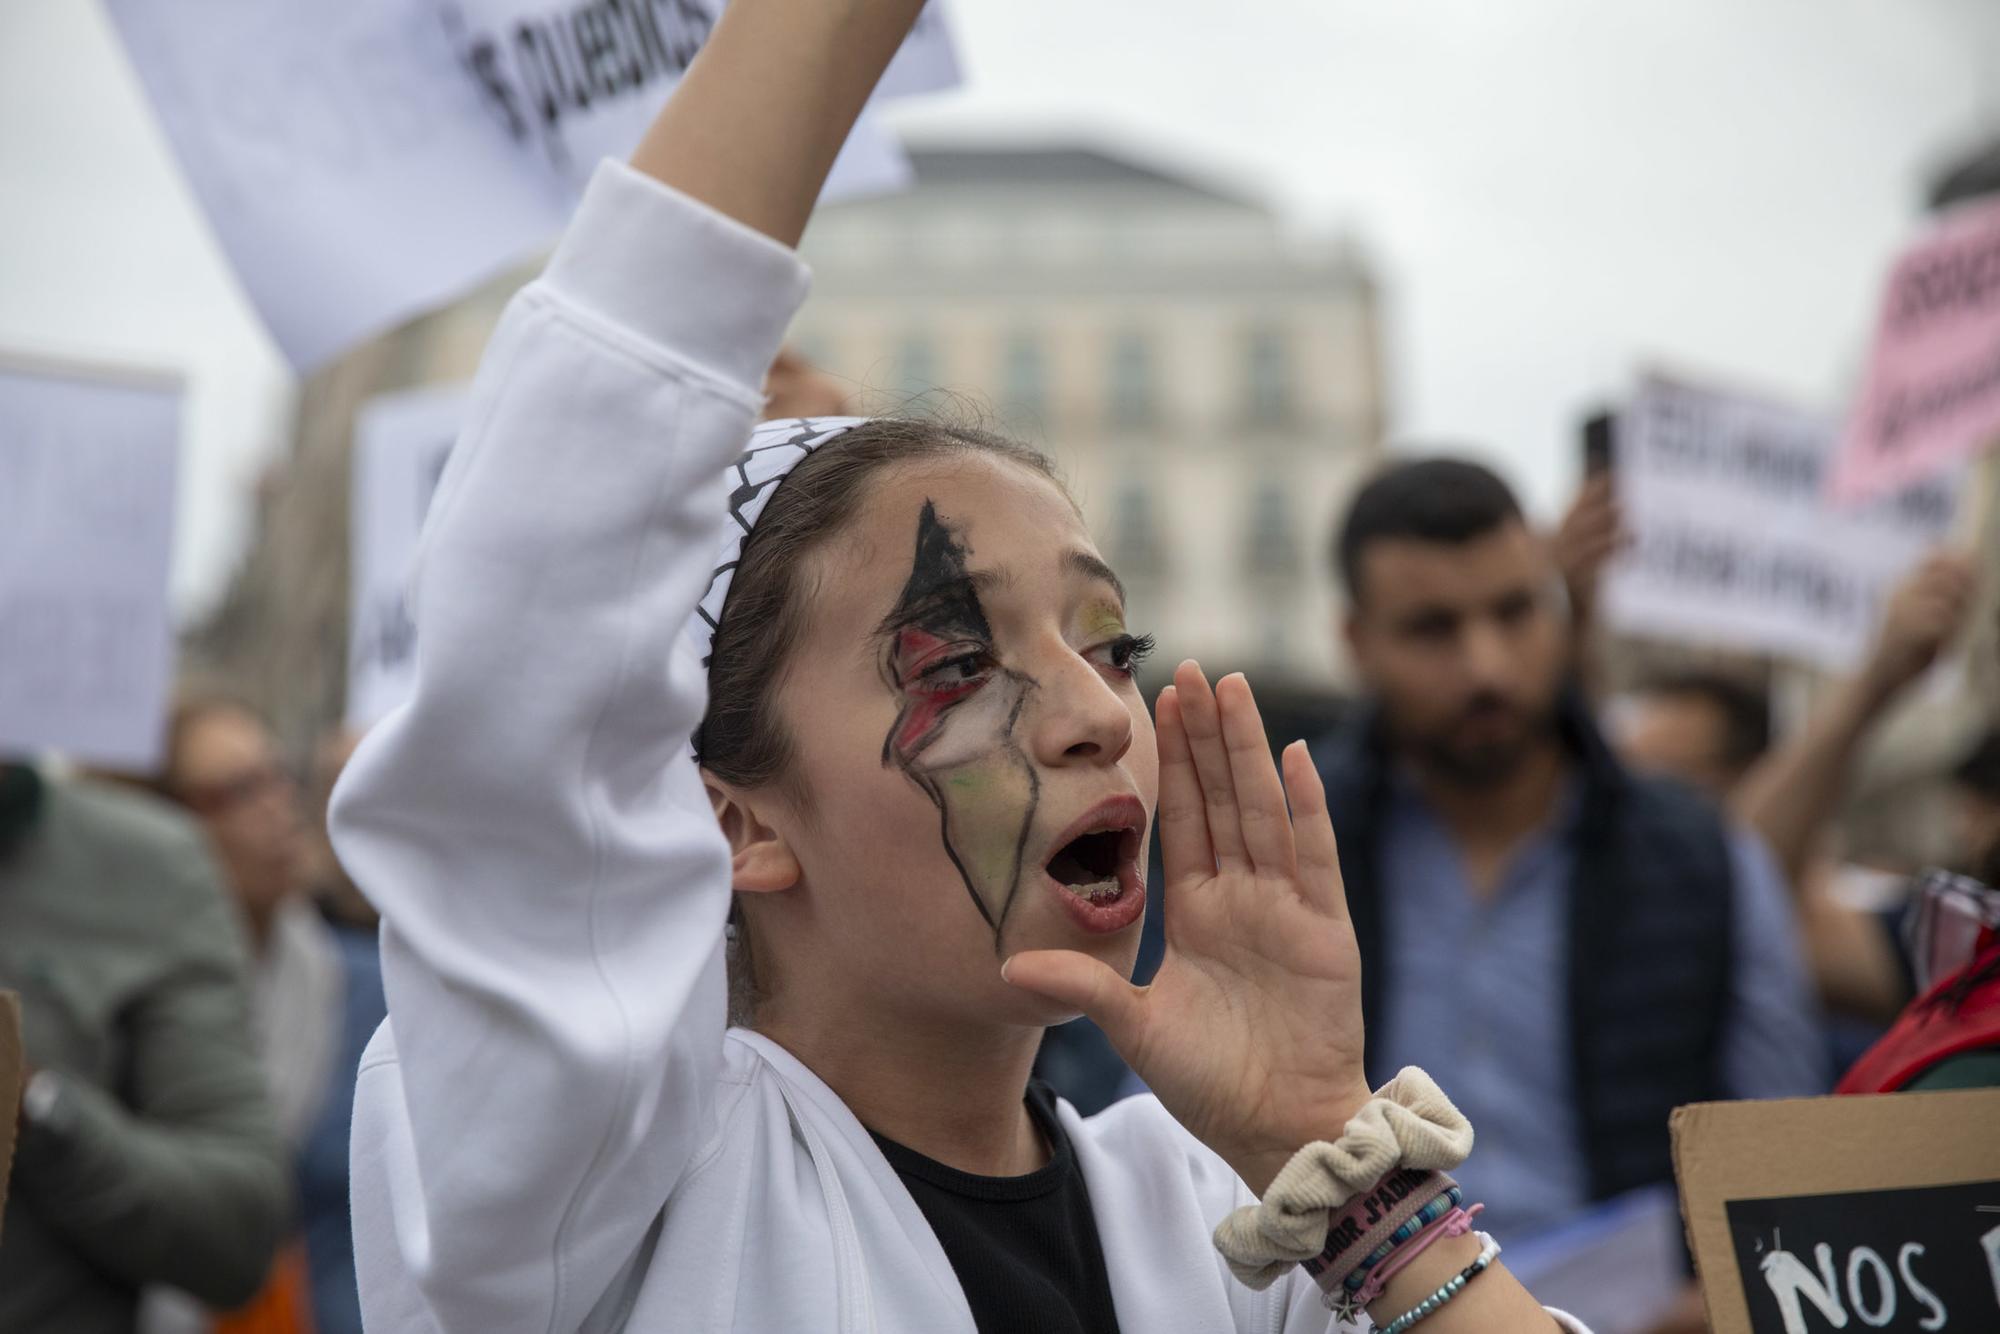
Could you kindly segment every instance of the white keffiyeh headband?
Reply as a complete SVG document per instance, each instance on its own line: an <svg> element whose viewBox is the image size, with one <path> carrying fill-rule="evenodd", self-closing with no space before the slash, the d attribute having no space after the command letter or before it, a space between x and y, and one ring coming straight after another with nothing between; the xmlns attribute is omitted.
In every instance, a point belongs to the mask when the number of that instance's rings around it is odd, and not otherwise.
<svg viewBox="0 0 2000 1334"><path fill-rule="evenodd" d="M707 589L686 625L686 637L704 671L710 663L714 638L743 548L768 500L792 469L819 447L869 420L857 417L782 418L757 425L746 449L729 467L732 485L728 499L729 519Z"/></svg>

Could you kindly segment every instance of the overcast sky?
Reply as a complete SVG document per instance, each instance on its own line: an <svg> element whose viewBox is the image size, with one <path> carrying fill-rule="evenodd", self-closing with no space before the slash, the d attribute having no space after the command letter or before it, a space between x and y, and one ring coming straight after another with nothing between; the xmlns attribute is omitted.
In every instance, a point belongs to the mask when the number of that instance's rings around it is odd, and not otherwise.
<svg viewBox="0 0 2000 1334"><path fill-rule="evenodd" d="M1946 155L2000 129L2000 1L1986 0L1313 0L957 0L953 7L969 88L895 116L912 136L1088 140L1240 183L1265 194L1302 233L1359 235L1388 281L1392 423L1397 438L1476 442L1501 459L1540 509L1553 508L1574 476L1573 416L1645 360L1761 386L1835 410L1864 347L1881 269L1915 223L1923 181ZM285 437L290 381L211 240L93 0L5 0L0 5L0 345L184 369L192 388L174 589L184 611L214 596L246 532L248 487Z"/></svg>

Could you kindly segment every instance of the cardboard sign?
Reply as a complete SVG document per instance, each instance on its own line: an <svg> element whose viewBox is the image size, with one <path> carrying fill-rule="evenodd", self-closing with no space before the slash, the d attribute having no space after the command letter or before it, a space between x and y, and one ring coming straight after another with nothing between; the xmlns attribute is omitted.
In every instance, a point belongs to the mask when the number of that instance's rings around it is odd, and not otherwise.
<svg viewBox="0 0 2000 1334"><path fill-rule="evenodd" d="M0 359L0 756L54 749L95 764L148 770L159 758L173 662L168 596L181 416L181 386L176 378L13 357Z"/></svg>
<svg viewBox="0 0 2000 1334"><path fill-rule="evenodd" d="M361 732L408 698L416 678L416 633L407 598L407 587L424 518L462 424L470 394L467 386L446 386L377 397L362 407L356 422L350 526L351 590L347 726Z"/></svg>
<svg viewBox="0 0 2000 1334"><path fill-rule="evenodd" d="M350 344L438 305L552 242L573 210L582 185L601 156L627 156L712 26L722 0L108 0L111 16L165 131L240 278L286 356L304 372ZM828 198L898 188L910 179L908 163L891 140L865 118L828 179ZM905 67L904 86L924 86L957 71L941 22L932 22Z"/></svg>
<svg viewBox="0 0 2000 1334"><path fill-rule="evenodd" d="M1826 477L1837 447L1837 428L1829 420L1761 396L1651 376L1618 419L1614 477L1633 545L1607 568L1603 597L1607 622L1620 631L1805 659L1839 672L1855 665L1875 630L1881 602L1897 580L1948 533L1958 504L1957 478L1936 478L1861 509L1841 509L1827 499Z"/></svg>
<svg viewBox="0 0 2000 1334"><path fill-rule="evenodd" d="M24 1076L25 1056L22 1038L19 1000L16 992L0 990L0 1225L4 1225L5 1211L16 1132L16 1110L20 1105ZM0 1232L0 1242L4 1242L4 1232Z"/></svg>
<svg viewBox="0 0 2000 1334"><path fill-rule="evenodd" d="M1806 1334L1861 1328L1911 1334L1941 1330L2000 1329L2000 1090L1963 1091L1704 1104L1676 1109L1671 1124L1682 1207L1713 1330L1718 1334Z"/></svg>
<svg viewBox="0 0 2000 1334"><path fill-rule="evenodd" d="M1856 502L1879 496L2000 443L2000 201L1973 203L1952 211L1897 259L1886 284L1866 378L1848 424L1834 490L1841 501Z"/></svg>

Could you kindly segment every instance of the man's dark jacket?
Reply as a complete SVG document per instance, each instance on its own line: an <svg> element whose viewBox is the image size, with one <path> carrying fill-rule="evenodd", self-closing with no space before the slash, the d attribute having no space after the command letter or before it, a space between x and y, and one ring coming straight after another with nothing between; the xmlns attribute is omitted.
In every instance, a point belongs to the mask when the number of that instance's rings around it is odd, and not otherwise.
<svg viewBox="0 0 2000 1334"><path fill-rule="evenodd" d="M1727 1096L1721 1074L1723 1037L1730 1006L1733 874L1726 829L1719 814L1689 790L1630 774L1615 760L1579 699L1567 694L1558 709L1558 727L1582 785L1573 876L1567 888L1567 983L1569 1052L1592 1199L1673 1178L1667 1118L1677 1105ZM1379 710L1366 707L1315 751L1339 841L1342 871L1363 962L1363 1005L1368 1032L1383 1034L1391 989L1378 858L1392 762ZM1381 1068L1387 1052L1371 1047L1369 1077L1378 1087L1394 1070ZM1432 1072L1449 1090L1449 1071Z"/></svg>

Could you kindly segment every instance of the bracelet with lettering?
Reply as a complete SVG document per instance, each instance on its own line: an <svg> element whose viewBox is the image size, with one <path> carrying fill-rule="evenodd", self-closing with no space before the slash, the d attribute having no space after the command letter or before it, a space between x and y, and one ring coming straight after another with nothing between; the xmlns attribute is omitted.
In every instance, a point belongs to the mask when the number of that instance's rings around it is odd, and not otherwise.
<svg viewBox="0 0 2000 1334"><path fill-rule="evenodd" d="M1439 1216L1456 1206L1457 1184L1443 1172L1399 1168L1331 1213L1326 1243L1320 1254L1302 1264L1324 1292L1338 1292L1348 1278L1414 1220L1439 1201L1454 1200L1437 1211Z"/></svg>

